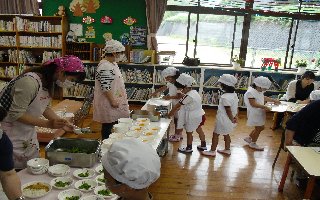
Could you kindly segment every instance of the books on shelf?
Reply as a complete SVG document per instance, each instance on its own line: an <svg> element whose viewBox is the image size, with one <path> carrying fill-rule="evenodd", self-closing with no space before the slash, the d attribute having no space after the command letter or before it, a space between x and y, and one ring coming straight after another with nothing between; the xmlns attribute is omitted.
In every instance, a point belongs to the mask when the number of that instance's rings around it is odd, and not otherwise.
<svg viewBox="0 0 320 200"><path fill-rule="evenodd" d="M61 24L51 24L51 22L46 20L40 21L32 21L29 19L18 17L16 17L17 29L19 31L38 32L62 32L62 28Z"/></svg>
<svg viewBox="0 0 320 200"><path fill-rule="evenodd" d="M152 88L143 88L131 87L127 87L126 90L127 94L127 98L130 100L147 100L149 99L152 92Z"/></svg>
<svg viewBox="0 0 320 200"><path fill-rule="evenodd" d="M76 84L74 87L70 88L63 88L63 96L66 97L80 97L80 98L89 96L92 92L93 88L94 87L82 84Z"/></svg>
<svg viewBox="0 0 320 200"><path fill-rule="evenodd" d="M142 70L134 68L133 70L131 69L123 69L122 67L121 71L122 77L123 75L124 82L129 83L153 83L152 74L151 72L146 69L144 70Z"/></svg>
<svg viewBox="0 0 320 200"><path fill-rule="evenodd" d="M16 46L16 36L0 36L0 46L5 46L9 47Z"/></svg>

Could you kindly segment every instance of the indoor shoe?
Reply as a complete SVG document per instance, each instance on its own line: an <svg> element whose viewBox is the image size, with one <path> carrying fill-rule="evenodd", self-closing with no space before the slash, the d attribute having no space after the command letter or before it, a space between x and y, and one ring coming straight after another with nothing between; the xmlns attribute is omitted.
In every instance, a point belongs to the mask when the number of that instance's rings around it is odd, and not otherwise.
<svg viewBox="0 0 320 200"><path fill-rule="evenodd" d="M224 150L226 149L222 150L217 150L217 152L223 154L227 155L231 155L231 151L229 150Z"/></svg>
<svg viewBox="0 0 320 200"><path fill-rule="evenodd" d="M201 151L207 150L207 147L205 146L198 145L197 148L200 152Z"/></svg>
<svg viewBox="0 0 320 200"><path fill-rule="evenodd" d="M249 144L252 142L252 138L249 136L247 137L245 137L244 140L246 142Z"/></svg>
<svg viewBox="0 0 320 200"><path fill-rule="evenodd" d="M183 153L191 153L194 151L192 149L188 149L185 147L179 147L178 150L178 152Z"/></svg>
<svg viewBox="0 0 320 200"><path fill-rule="evenodd" d="M251 142L249 145L250 148L260 151L263 151L265 149L262 147L258 146L255 142Z"/></svg>
<svg viewBox="0 0 320 200"><path fill-rule="evenodd" d="M205 150L207 151L202 151L201 154L207 156L215 157L216 155L216 151L207 150L209 151Z"/></svg>

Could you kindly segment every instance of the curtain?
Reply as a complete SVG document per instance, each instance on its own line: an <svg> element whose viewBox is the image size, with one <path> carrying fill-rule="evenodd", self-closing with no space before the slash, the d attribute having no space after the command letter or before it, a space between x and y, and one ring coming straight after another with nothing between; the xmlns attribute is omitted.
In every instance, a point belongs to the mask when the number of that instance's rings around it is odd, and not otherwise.
<svg viewBox="0 0 320 200"><path fill-rule="evenodd" d="M146 11L148 30L148 34L147 38L148 48L150 50L157 50L157 46L156 34L161 24L165 11L167 3L167 0L146 0Z"/></svg>
<svg viewBox="0 0 320 200"><path fill-rule="evenodd" d="M0 14L29 14L40 15L38 0L0 0Z"/></svg>

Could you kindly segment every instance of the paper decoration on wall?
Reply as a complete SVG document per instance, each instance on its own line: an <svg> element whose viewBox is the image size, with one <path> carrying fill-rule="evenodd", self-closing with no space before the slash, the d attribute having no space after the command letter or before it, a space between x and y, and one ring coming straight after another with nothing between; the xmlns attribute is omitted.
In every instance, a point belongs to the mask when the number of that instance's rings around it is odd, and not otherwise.
<svg viewBox="0 0 320 200"><path fill-rule="evenodd" d="M108 32L107 32L103 34L103 39L104 37L105 41L108 41L112 39L112 34Z"/></svg>
<svg viewBox="0 0 320 200"><path fill-rule="evenodd" d="M146 45L147 37L147 29L143 27L137 27L131 26L130 29L130 37L132 41L131 44L133 46L142 46Z"/></svg>
<svg viewBox="0 0 320 200"><path fill-rule="evenodd" d="M85 36L87 38L95 38L95 28L94 30L93 26L88 26L86 31Z"/></svg>
<svg viewBox="0 0 320 200"><path fill-rule="evenodd" d="M137 22L137 20L136 19L131 17L130 15L128 18L127 16L127 18L123 20L123 23L129 26L130 26Z"/></svg>
<svg viewBox="0 0 320 200"><path fill-rule="evenodd" d="M111 17L107 16L103 16L102 18L101 16L100 22L104 24L111 24L113 21Z"/></svg>
<svg viewBox="0 0 320 200"><path fill-rule="evenodd" d="M82 24L70 23L70 30L72 30L75 34L77 36L83 36L83 28Z"/></svg>
<svg viewBox="0 0 320 200"><path fill-rule="evenodd" d="M89 13L96 13L96 11L100 6L100 1L98 0L83 0L83 5L82 3L83 7L87 8L86 9L86 12Z"/></svg>
<svg viewBox="0 0 320 200"><path fill-rule="evenodd" d="M83 23L90 24L96 21L95 20L95 19L89 16L85 17L84 17L82 21Z"/></svg>
<svg viewBox="0 0 320 200"><path fill-rule="evenodd" d="M131 45L134 41L130 36L130 34L128 33L124 33L120 36L120 40L123 45Z"/></svg>
<svg viewBox="0 0 320 200"><path fill-rule="evenodd" d="M69 8L72 13L73 11L73 16L83 16L83 12L87 11L86 10L84 6L83 5L82 6L83 2L82 0L73 0L70 4Z"/></svg>

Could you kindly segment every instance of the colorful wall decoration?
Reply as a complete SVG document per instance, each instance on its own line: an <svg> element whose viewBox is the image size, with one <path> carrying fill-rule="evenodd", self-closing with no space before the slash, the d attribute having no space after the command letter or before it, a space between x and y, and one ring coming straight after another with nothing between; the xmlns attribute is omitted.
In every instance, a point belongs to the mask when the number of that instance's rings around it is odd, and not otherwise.
<svg viewBox="0 0 320 200"><path fill-rule="evenodd" d="M114 39L120 40L121 35L130 32L130 26L124 24L123 20L130 16L136 20L133 26L147 28L146 7L145 0L136 0L132 1L124 0L54 0L56 1L48 0L42 0L43 6L43 16L52 16L56 13L59 6L62 5L66 8L66 15L68 19L68 23L79 24L83 24L83 35L85 35L85 31L87 31L89 26L93 26L88 30L95 30L95 38L86 38L86 41L90 42L94 42L98 44L104 44L105 40L104 41L103 35L106 31L112 33ZM96 20L96 22L91 24L86 24L82 22L83 18L89 16ZM112 18L112 23L101 23L100 19L105 16ZM91 31L89 35L92 36L92 32ZM140 48L146 48L145 46Z"/></svg>

